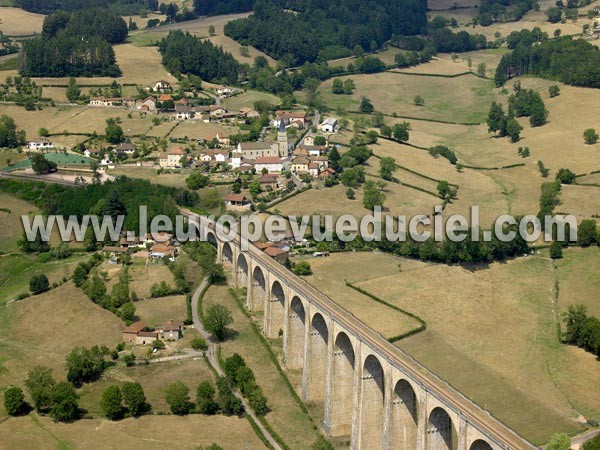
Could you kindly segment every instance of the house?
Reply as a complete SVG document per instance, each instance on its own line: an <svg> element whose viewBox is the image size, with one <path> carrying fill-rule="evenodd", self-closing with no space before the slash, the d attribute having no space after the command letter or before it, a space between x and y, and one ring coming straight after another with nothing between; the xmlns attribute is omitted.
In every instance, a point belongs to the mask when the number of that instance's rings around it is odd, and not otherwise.
<svg viewBox="0 0 600 450"><path fill-rule="evenodd" d="M115 150L118 154L122 154L122 153L130 155L136 152L136 146L131 143L120 143L115 149Z"/></svg>
<svg viewBox="0 0 600 450"><path fill-rule="evenodd" d="M255 160L254 166L257 172L261 172L265 169L270 173L279 173L283 170L283 165L281 159L277 156L263 156L265 157L260 157Z"/></svg>
<svg viewBox="0 0 600 450"><path fill-rule="evenodd" d="M219 121L227 120L232 121L237 119L238 117L238 113L232 112L225 112L223 113L214 115L215 119Z"/></svg>
<svg viewBox="0 0 600 450"><path fill-rule="evenodd" d="M249 209L250 204L246 197L242 194L228 194L223 197L223 199L225 202L227 209Z"/></svg>
<svg viewBox="0 0 600 450"><path fill-rule="evenodd" d="M260 114L256 111L250 108L241 108L239 114L240 116L244 118L249 119L260 117Z"/></svg>
<svg viewBox="0 0 600 450"><path fill-rule="evenodd" d="M167 94L163 94L159 96L158 101L159 102L161 103L173 101L173 97L171 95Z"/></svg>
<svg viewBox="0 0 600 450"><path fill-rule="evenodd" d="M42 138L36 141L30 141L28 144L28 150L35 151L42 151L50 149L55 148L55 144L45 138Z"/></svg>
<svg viewBox="0 0 600 450"><path fill-rule="evenodd" d="M227 112L227 110L218 105L211 105L209 108L209 114L211 117L215 117L219 115L223 114Z"/></svg>
<svg viewBox="0 0 600 450"><path fill-rule="evenodd" d="M157 102L155 98L153 97L149 97L143 100L138 100L135 104L135 108L138 110L148 112L155 112L157 109Z"/></svg>
<svg viewBox="0 0 600 450"><path fill-rule="evenodd" d="M153 91L159 93L170 92L174 91L172 86L169 82L164 80L160 80L154 84Z"/></svg>
<svg viewBox="0 0 600 450"><path fill-rule="evenodd" d="M172 259L177 255L177 249L171 245L166 243L155 243L150 250L150 258L161 259L165 257Z"/></svg>
<svg viewBox="0 0 600 450"><path fill-rule="evenodd" d="M145 244L150 243L148 244L161 243L167 245L171 245L173 242L173 235L165 232L155 232L151 233L148 233L139 239L141 243Z"/></svg>
<svg viewBox="0 0 600 450"><path fill-rule="evenodd" d="M323 132L330 133L336 133L339 131L339 127L338 120L335 118L330 117L324 120L321 125L321 129Z"/></svg>
<svg viewBox="0 0 600 450"><path fill-rule="evenodd" d="M176 120L188 120L194 118L195 114L195 112L193 108L189 106L178 104L176 104L175 109L176 114L175 116Z"/></svg>
<svg viewBox="0 0 600 450"><path fill-rule="evenodd" d="M318 177L320 173L320 164L317 162L310 162L308 166L308 170L309 174L313 177Z"/></svg>
<svg viewBox="0 0 600 450"><path fill-rule="evenodd" d="M138 321L125 328L122 333L124 343L137 343L137 338L139 333L145 330L147 327L145 323L141 321Z"/></svg>
<svg viewBox="0 0 600 450"><path fill-rule="evenodd" d="M241 161L239 168L241 172L249 172L253 170L254 168L254 161L252 160L246 160L242 162ZM233 160L235 158L232 158L232 162Z"/></svg>
<svg viewBox="0 0 600 450"><path fill-rule="evenodd" d="M322 179L326 179L335 177L336 171L332 168L328 168L321 172L320 177Z"/></svg>
<svg viewBox="0 0 600 450"><path fill-rule="evenodd" d="M230 88L224 87L222 88L218 88L216 91L219 96L223 96L226 97L232 94L233 94L234 90Z"/></svg>
<svg viewBox="0 0 600 450"><path fill-rule="evenodd" d="M109 254L111 258L115 258L119 255L124 254L128 252L128 249L123 247L109 246L104 246L102 250L104 254L105 253Z"/></svg>
<svg viewBox="0 0 600 450"><path fill-rule="evenodd" d="M212 162L221 163L226 162L229 156L229 152L226 150L213 149L204 150L200 155L198 159L203 162Z"/></svg>
<svg viewBox="0 0 600 450"><path fill-rule="evenodd" d="M266 254L278 262L284 264L287 259L289 255L289 250L279 246L271 245L264 250L265 255Z"/></svg>
<svg viewBox="0 0 600 450"><path fill-rule="evenodd" d="M229 134L224 131L218 131L215 137L219 144L226 146L229 146L231 142L229 135Z"/></svg>
<svg viewBox="0 0 600 450"><path fill-rule="evenodd" d="M171 320L164 323L160 326L159 331L160 338L163 340L172 341L180 340L183 336L183 324L180 322Z"/></svg>
<svg viewBox="0 0 600 450"><path fill-rule="evenodd" d="M181 160L185 155L184 151L179 147L175 147L167 152L163 153L159 156L159 166L163 168L179 168L181 164Z"/></svg>
<svg viewBox="0 0 600 450"><path fill-rule="evenodd" d="M278 189L279 185L279 179L278 175L274 174L265 174L261 176L260 176L258 180L262 189L265 190L274 190Z"/></svg>
<svg viewBox="0 0 600 450"><path fill-rule="evenodd" d="M106 97L91 97L89 103L90 106L101 107L109 107L122 106L123 102L123 99L119 97L112 98Z"/></svg>
<svg viewBox="0 0 600 450"><path fill-rule="evenodd" d="M121 238L119 243L121 248L134 248L138 247L143 246L143 243L140 238L136 237L131 237L127 236Z"/></svg>
<svg viewBox="0 0 600 450"><path fill-rule="evenodd" d="M300 129L303 129L310 125L310 122L305 112L294 112L282 111L280 110L276 112L275 119L273 122L273 126L279 128L283 122L285 127L293 126Z"/></svg>
<svg viewBox="0 0 600 450"><path fill-rule="evenodd" d="M92 157L99 157L100 153L100 150L96 148L91 148L87 149L83 152L85 156L89 158Z"/></svg>
<svg viewBox="0 0 600 450"><path fill-rule="evenodd" d="M309 169L308 165L310 161L306 158L302 157L295 157L291 162L291 171L297 174L300 173L308 173Z"/></svg>

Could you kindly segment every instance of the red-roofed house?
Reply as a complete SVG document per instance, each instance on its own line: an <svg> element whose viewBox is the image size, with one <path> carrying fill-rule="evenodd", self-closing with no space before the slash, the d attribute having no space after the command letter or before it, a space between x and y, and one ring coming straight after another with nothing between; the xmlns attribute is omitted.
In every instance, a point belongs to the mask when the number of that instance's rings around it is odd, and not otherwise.
<svg viewBox="0 0 600 450"><path fill-rule="evenodd" d="M278 157L272 156L264 156L256 159L254 165L257 172L261 172L264 168L270 173L280 173L283 168L282 160Z"/></svg>

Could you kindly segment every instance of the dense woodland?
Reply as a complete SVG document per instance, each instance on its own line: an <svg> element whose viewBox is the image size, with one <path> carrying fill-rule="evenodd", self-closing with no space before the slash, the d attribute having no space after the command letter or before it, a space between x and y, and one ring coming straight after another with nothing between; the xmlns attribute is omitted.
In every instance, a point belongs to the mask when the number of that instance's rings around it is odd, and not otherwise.
<svg viewBox="0 0 600 450"><path fill-rule="evenodd" d="M94 8L71 12L60 11L47 16L44 21L42 35L33 39L25 41L20 59L20 71L23 76L42 77L107 76L115 77L121 74L120 70L116 63L115 54L111 44L123 42L127 36L127 25L121 17L105 9Z"/></svg>
<svg viewBox="0 0 600 450"><path fill-rule="evenodd" d="M512 41L515 50L503 56L496 71L495 80L497 85L501 86L509 79L522 75L529 74L544 78L563 82L569 85L600 88L600 51L598 47L586 41L569 37L562 37L555 39L538 41L534 46L530 39Z"/></svg>
<svg viewBox="0 0 600 450"><path fill-rule="evenodd" d="M394 35L407 35L419 33L426 26L426 2L421 0L405 0L401 1L383 0L374 0L362 2L355 2L351 0L342 0L338 2L318 2L311 0L294 2L295 13L284 11L281 4L271 0L257 0L254 7L255 13L250 17L229 22L225 27L225 34L243 44L252 45L273 57L284 61L289 65L300 65L307 61L317 61L320 51L327 53L332 48L358 51L375 50Z"/></svg>
<svg viewBox="0 0 600 450"><path fill-rule="evenodd" d="M60 35L71 36L75 36L87 38L94 36L98 36L110 43L115 44L124 42L127 37L128 29L126 22L119 16L107 10L96 8L92 8L79 11L69 12L61 11L47 16L44 21L42 32L43 38L50 39Z"/></svg>
<svg viewBox="0 0 600 450"><path fill-rule="evenodd" d="M497 21L516 21L522 18L527 12L535 7L538 1L534 0L483 0L480 7L478 21L483 26L488 26Z"/></svg>
<svg viewBox="0 0 600 450"><path fill-rule="evenodd" d="M163 56L163 63L168 70L176 76L183 73L196 75L208 82L221 82L229 84L236 84L238 80L239 65L230 53L225 52L219 47L214 46L210 41L201 39L190 34L178 30L171 33L159 43L159 49Z"/></svg>
<svg viewBox="0 0 600 450"><path fill-rule="evenodd" d="M197 14L203 16L231 14L252 11L254 4L254 0L194 0L194 9Z"/></svg>
<svg viewBox="0 0 600 450"><path fill-rule="evenodd" d="M50 14L60 10L67 11L73 11L91 8L109 8L113 11L122 15L137 14L143 11L155 11L159 8L158 0L19 0L18 5L24 10L36 13L45 14Z"/></svg>
<svg viewBox="0 0 600 450"><path fill-rule="evenodd" d="M128 178L121 176L114 181L103 184L95 184L76 188L52 184L23 182L11 180L0 180L0 191L9 193L36 205L46 214L54 214L66 216L74 215L80 218L86 214L108 215L114 217L120 214L126 214L124 228L128 230L139 230L139 205L147 205L149 222L156 215L165 214L174 221L180 205L190 207L199 205L199 198L197 193L182 189L153 184L145 180Z"/></svg>
<svg viewBox="0 0 600 450"><path fill-rule="evenodd" d="M20 71L22 75L32 77L99 76L108 76L115 77L121 74L120 70L116 63L114 50L108 42L98 37L92 37L84 41L79 37L60 36L52 39L45 39L41 37L26 41L23 46L23 51L20 57Z"/></svg>

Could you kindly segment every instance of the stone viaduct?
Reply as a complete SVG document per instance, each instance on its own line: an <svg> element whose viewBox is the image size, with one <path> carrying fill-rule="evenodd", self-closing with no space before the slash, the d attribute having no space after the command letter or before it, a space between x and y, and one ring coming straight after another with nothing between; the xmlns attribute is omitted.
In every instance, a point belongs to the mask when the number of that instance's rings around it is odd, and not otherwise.
<svg viewBox="0 0 600 450"><path fill-rule="evenodd" d="M218 260L230 271L234 286L247 288L247 306L249 310L264 311L263 333L270 338L283 337L284 363L287 369L302 369L302 399L308 401L324 403L323 432L330 437L350 436L352 450L484 450L533 449L537 448L518 435L439 378L328 297L250 244L247 250L242 250L239 239L227 242L219 238L220 234L211 226L206 237L217 248Z"/></svg>

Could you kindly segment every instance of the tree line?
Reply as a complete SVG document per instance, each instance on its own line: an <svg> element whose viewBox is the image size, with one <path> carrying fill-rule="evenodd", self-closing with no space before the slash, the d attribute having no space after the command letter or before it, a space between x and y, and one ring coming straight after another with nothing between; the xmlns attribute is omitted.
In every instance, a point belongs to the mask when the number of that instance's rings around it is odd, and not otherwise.
<svg viewBox="0 0 600 450"><path fill-rule="evenodd" d="M478 23L483 26L488 26L496 22L518 21L530 10L534 8L540 9L537 0L482 0L479 10L479 15L474 22Z"/></svg>
<svg viewBox="0 0 600 450"><path fill-rule="evenodd" d="M496 70L495 81L497 86L501 86L511 78L527 74L538 76L542 78L560 81L569 85L600 88L600 51L597 46L581 39L573 39L569 37L561 37L550 40L543 40L532 43L530 39L520 39L514 36L512 44L515 49L503 56Z"/></svg>
<svg viewBox="0 0 600 450"><path fill-rule="evenodd" d="M575 345L600 357L600 319L588 315L586 306L581 304L570 306L565 320L566 330L563 336L563 341L568 344Z"/></svg>
<svg viewBox="0 0 600 450"><path fill-rule="evenodd" d="M197 14L201 16L207 16L232 14L252 11L255 1L253 0L194 0L194 9Z"/></svg>
<svg viewBox="0 0 600 450"><path fill-rule="evenodd" d="M225 27L225 34L245 45L252 45L276 59L285 61L288 65L297 66L307 61L312 62L318 60L320 48L327 52L330 48L343 48L356 52L376 50L394 34L401 35L419 33L426 24L426 3L418 0L393 1L389 0L374 0L358 3L346 0L333 3L301 1L292 2L295 13L286 12L281 5L271 0L256 0L254 7L254 14L247 18L230 21Z"/></svg>
<svg viewBox="0 0 600 450"><path fill-rule="evenodd" d="M42 14L50 14L60 10L67 11L73 11L96 7L109 8L120 15L134 15L146 11L154 11L158 9L158 0L18 0L18 6L27 11Z"/></svg>
<svg viewBox="0 0 600 450"><path fill-rule="evenodd" d="M171 31L158 45L163 58L163 63L168 70L177 76L181 74L190 74L198 76L207 82L221 82L227 84L237 84L239 77L239 65L232 55L221 48L214 45L209 40L203 40L186 32L179 31Z"/></svg>

